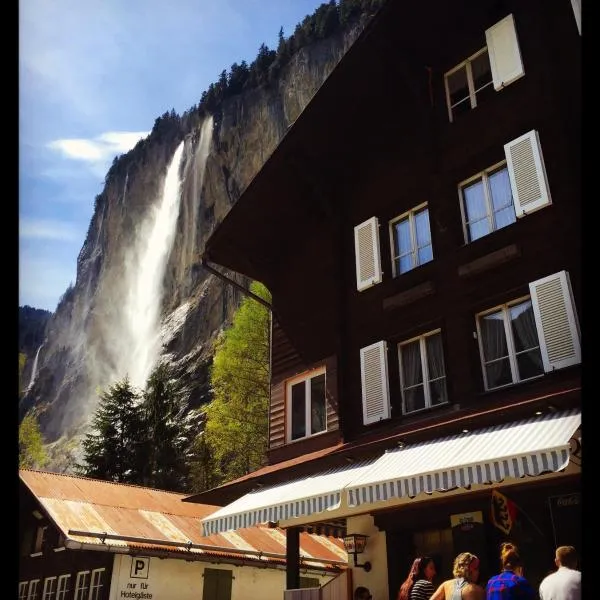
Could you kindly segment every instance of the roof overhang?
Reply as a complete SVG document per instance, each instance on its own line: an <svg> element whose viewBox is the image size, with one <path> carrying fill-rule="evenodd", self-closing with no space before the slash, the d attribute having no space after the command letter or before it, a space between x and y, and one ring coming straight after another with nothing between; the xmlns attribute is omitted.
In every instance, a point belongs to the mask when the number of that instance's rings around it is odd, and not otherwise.
<svg viewBox="0 0 600 600"><path fill-rule="evenodd" d="M570 410L483 428L408 446L384 453L377 458L341 469L324 472L249 493L202 520L206 535L272 521L282 527L301 525L325 519L340 518L390 507L395 503L424 499L440 492L466 492L484 485L517 482L526 477L543 477L565 471L572 456L577 456L581 449L580 440L581 413L579 409Z"/></svg>

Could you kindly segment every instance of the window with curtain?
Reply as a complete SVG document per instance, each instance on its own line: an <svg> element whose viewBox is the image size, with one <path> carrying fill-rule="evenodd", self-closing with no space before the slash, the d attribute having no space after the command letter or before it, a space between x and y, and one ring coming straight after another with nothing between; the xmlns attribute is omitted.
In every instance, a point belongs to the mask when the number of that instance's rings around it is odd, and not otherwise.
<svg viewBox="0 0 600 600"><path fill-rule="evenodd" d="M433 259L432 245L428 209L426 203L396 218L390 222L390 232L392 251L392 260L394 277L408 271Z"/></svg>
<svg viewBox="0 0 600 600"><path fill-rule="evenodd" d="M492 232L516 222L516 217L508 170L505 161L471 178L460 185L461 205L467 243L472 242Z"/></svg>
<svg viewBox="0 0 600 600"><path fill-rule="evenodd" d="M326 431L326 374L324 369L319 369L289 381L286 386L287 390L288 440L292 441L320 433Z"/></svg>
<svg viewBox="0 0 600 600"><path fill-rule="evenodd" d="M485 388L489 390L526 380L542 375L544 371L538 336L531 299L527 298L497 307L477 316L477 323L480 352L482 362Z"/></svg>
<svg viewBox="0 0 600 600"><path fill-rule="evenodd" d="M437 330L399 344L398 347L400 370L401 387L403 403L403 413L406 414L443 404L448 402L446 383L446 378L442 344L441 331Z"/></svg>

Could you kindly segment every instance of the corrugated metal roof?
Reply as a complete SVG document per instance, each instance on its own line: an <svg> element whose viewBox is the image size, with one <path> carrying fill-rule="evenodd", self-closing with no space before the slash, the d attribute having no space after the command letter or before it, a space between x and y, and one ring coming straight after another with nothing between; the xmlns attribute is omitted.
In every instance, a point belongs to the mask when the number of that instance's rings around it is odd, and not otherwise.
<svg viewBox="0 0 600 600"><path fill-rule="evenodd" d="M346 494L348 507L371 504L393 498L408 497L477 484L503 481L506 477L534 476L564 469L570 460L569 441L581 424L581 412L577 409L565 411L475 430L452 436L443 437L384 453L379 457L359 464L321 473L254 491L219 509L203 519L204 531L216 533L271 521L288 520L295 517L316 515L341 506L342 494Z"/></svg>
<svg viewBox="0 0 600 600"><path fill-rule="evenodd" d="M100 549L105 545L107 551L124 552L133 549L171 555L175 558L198 559L219 557L223 562L239 560L256 561L262 564L285 564L286 536L284 531L256 526L222 534L202 535L202 519L218 510L217 506L183 502L186 495L137 486L35 470L22 469L19 474L22 481L37 499L49 518L70 542ZM301 532L300 537L300 554L305 558L304 563L318 568L339 566L340 561L348 562L342 539ZM73 531L102 534L107 534L104 542L99 536L68 533Z"/></svg>

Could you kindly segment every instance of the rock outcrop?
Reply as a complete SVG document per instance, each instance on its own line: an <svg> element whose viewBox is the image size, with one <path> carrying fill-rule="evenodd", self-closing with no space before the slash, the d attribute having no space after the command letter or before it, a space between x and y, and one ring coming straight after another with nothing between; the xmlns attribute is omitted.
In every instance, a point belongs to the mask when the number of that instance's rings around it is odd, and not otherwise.
<svg viewBox="0 0 600 600"><path fill-rule="evenodd" d="M141 224L160 196L167 168L180 141L185 140L181 171L181 200L174 241L166 264L160 310L162 354L174 364L191 389L190 405L199 406L209 398L208 374L215 336L228 323L243 297L239 291L204 270L198 262L206 239L220 222L364 26L362 22L297 51L272 85L246 91L222 102L210 119L208 156L201 155L202 128L207 129L206 119L176 118L179 125L165 134L156 129L129 154L122 156L108 172L103 192L98 196L86 239L78 258L76 284L65 292L47 325L35 383L20 401L21 416L31 409L37 414L51 459L46 469L69 472L78 456L78 442L97 406L98 392L127 375L121 357L128 349L123 335L125 285L136 265L131 253L137 236L143 235ZM249 283L239 275L229 274L247 287Z"/></svg>

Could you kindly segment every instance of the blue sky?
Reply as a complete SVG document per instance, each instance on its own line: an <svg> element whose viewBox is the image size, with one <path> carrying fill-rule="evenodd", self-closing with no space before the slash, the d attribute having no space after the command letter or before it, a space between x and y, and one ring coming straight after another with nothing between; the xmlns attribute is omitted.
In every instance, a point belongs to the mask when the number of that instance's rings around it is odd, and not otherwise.
<svg viewBox="0 0 600 600"><path fill-rule="evenodd" d="M312 14L322 1L312 0L79 0L23 0L19 7L19 304L54 311L62 294L76 278L76 263L93 213L94 197L102 191L104 177L115 156L126 152L151 130L156 118L173 107L179 115L196 104L211 82L216 82L221 71L242 60L252 63L262 42L275 50L280 26L287 38L306 14Z"/></svg>

